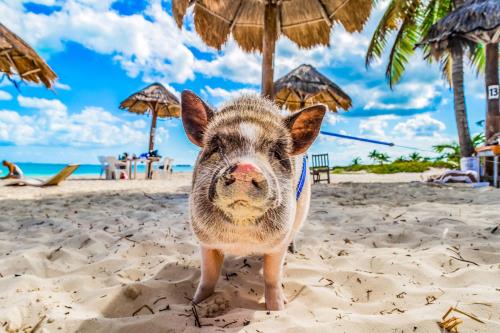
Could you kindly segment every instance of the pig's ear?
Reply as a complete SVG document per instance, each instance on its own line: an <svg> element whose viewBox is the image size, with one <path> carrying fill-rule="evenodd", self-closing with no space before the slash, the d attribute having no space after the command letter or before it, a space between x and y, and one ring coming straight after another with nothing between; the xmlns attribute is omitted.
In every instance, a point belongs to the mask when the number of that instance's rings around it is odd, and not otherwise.
<svg viewBox="0 0 500 333"><path fill-rule="evenodd" d="M186 133L191 142L196 145L202 148L203 136L209 122L213 115L213 112L209 106L199 97L193 92L188 90L184 90L181 95L181 105L182 109L181 112L183 125Z"/></svg>
<svg viewBox="0 0 500 333"><path fill-rule="evenodd" d="M293 143L291 155L297 155L306 152L319 133L321 124L326 111L326 106L319 104L301 110L292 114L286 119L286 123L290 131Z"/></svg>

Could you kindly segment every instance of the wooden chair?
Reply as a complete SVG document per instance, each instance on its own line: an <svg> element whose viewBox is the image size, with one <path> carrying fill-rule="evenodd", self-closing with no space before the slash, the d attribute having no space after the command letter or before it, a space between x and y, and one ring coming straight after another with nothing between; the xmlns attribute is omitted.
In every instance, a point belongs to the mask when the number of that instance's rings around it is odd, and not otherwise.
<svg viewBox="0 0 500 333"><path fill-rule="evenodd" d="M327 154L319 154L317 155L312 155L312 166L311 170L313 177L313 183L318 183L322 181L327 181L325 182L330 183L330 176L329 159L329 155ZM326 178L322 178L321 174L326 174Z"/></svg>

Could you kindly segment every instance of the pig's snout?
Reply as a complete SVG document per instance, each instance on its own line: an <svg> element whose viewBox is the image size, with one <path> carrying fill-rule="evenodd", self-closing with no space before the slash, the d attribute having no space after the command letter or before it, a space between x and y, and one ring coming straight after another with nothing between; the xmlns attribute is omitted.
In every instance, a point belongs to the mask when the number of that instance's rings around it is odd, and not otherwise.
<svg viewBox="0 0 500 333"><path fill-rule="evenodd" d="M266 182L264 176L259 168L253 164L249 163L239 163L229 168L223 175L224 179L224 186L230 186L234 185L240 187L250 189L254 187L258 189L262 189Z"/></svg>
<svg viewBox="0 0 500 333"><path fill-rule="evenodd" d="M217 182L216 189L219 198L224 200L227 203L231 202L241 204L245 206L266 200L268 195L268 183L261 169L255 164L246 162L237 163L226 169Z"/></svg>

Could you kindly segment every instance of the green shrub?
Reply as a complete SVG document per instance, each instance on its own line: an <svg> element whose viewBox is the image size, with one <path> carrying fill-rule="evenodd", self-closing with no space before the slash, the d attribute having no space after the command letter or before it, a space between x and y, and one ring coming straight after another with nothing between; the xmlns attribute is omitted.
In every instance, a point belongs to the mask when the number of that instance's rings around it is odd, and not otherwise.
<svg viewBox="0 0 500 333"><path fill-rule="evenodd" d="M404 172L416 172L414 173L424 172L428 170L432 167L437 168L446 168L451 169L455 168L454 164L448 162L442 161L401 161L388 164L365 165L357 164L359 165L343 166L334 167L331 172L335 174L339 174L347 172L354 172L365 171L370 173L381 174L390 174Z"/></svg>

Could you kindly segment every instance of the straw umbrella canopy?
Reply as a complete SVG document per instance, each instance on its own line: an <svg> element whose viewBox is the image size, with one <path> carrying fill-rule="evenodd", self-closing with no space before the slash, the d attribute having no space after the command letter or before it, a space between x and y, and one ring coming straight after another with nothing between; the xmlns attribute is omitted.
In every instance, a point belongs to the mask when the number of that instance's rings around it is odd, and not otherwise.
<svg viewBox="0 0 500 333"><path fill-rule="evenodd" d="M325 104L332 112L337 112L339 108L343 109L347 111L352 105L351 99L342 89L329 79L319 72L312 66L307 64L303 64L279 79L274 83L275 101L278 105L287 107L289 110L293 111L319 103Z"/></svg>
<svg viewBox="0 0 500 333"><path fill-rule="evenodd" d="M47 88L51 88L57 76L53 71L35 51L23 40L0 23L0 71L6 74L9 78L13 75L18 75L23 80L35 83L43 83Z"/></svg>
<svg viewBox="0 0 500 333"><path fill-rule="evenodd" d="M487 111L485 131L485 135L487 139L496 133L500 132L499 91L498 90L499 81L498 70L498 44L500 40L500 0L469 0L432 26L421 44L430 44L433 56L438 57L446 50L457 44L462 46L473 43L481 43L486 45L486 54L485 81L487 97Z"/></svg>
<svg viewBox="0 0 500 333"><path fill-rule="evenodd" d="M193 6L195 29L207 45L220 50L231 34L239 46L246 52L257 51L263 53L262 68L262 95L269 97L273 97L273 72L275 45L278 38L283 35L302 48L309 48L319 45L329 45L331 28L338 22L349 32L357 32L361 31L370 14L373 0L172 0L172 10L177 23L182 28L183 19L187 12L188 7Z"/></svg>
<svg viewBox="0 0 500 333"><path fill-rule="evenodd" d="M161 83L154 83L131 95L120 104L120 109L139 114L151 114L152 118L149 142L149 151L153 150L157 119L158 117L165 118L180 118L180 103L176 96L165 88Z"/></svg>

